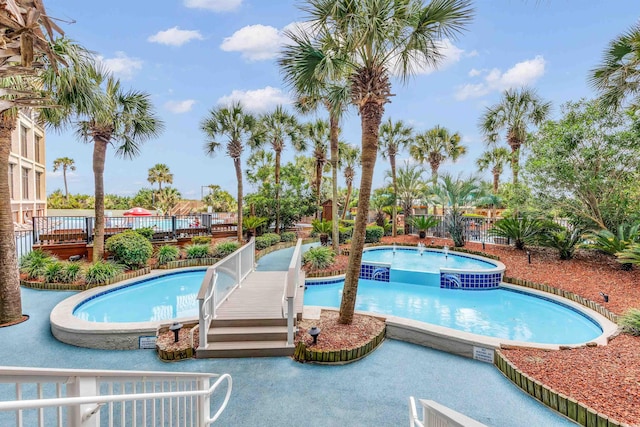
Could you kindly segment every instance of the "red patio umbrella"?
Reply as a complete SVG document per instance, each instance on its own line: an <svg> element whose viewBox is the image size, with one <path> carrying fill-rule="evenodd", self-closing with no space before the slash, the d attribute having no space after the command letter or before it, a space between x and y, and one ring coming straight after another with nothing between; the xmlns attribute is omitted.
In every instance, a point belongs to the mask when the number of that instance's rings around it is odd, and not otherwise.
<svg viewBox="0 0 640 427"><path fill-rule="evenodd" d="M124 216L152 216L151 212L143 208L139 207L135 207L133 208L128 210L123 213Z"/></svg>

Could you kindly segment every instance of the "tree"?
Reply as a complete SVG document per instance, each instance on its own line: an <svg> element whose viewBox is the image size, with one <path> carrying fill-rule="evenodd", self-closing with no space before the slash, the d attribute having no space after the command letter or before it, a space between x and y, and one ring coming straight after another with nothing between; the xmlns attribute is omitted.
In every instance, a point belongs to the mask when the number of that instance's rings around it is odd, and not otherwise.
<svg viewBox="0 0 640 427"><path fill-rule="evenodd" d="M361 118L362 140L362 171L357 214L340 310L339 322L345 324L352 322L358 283L373 174L377 153L379 130L385 106L390 100L391 86L389 75L392 71L405 82L419 66L436 65L442 57L437 41L441 38L455 38L471 20L473 13L469 0L436 1L425 5L419 0L386 0L355 2L351 0L310 1L304 8L309 17L307 34L309 42L304 45L294 42L299 47L300 59L297 66L284 69L285 79L296 87L303 88L313 85L314 76L327 76L319 80L331 81L343 76L350 84L351 102L355 105Z"/></svg>
<svg viewBox="0 0 640 427"><path fill-rule="evenodd" d="M312 150L312 156L315 162L315 171L313 184L315 188L316 201L319 215L320 207L322 202L321 197L322 175L324 167L327 162L327 143L329 136L329 126L326 121L319 119L314 122L307 123L304 128L305 136L310 139Z"/></svg>
<svg viewBox="0 0 640 427"><path fill-rule="evenodd" d="M591 71L589 79L591 85L601 93L601 101L604 106L615 110L622 106L625 100L630 100L633 112L640 108L639 101L640 90L638 83L640 76L640 23L636 23L625 33L612 40L604 54L603 61L598 67Z"/></svg>
<svg viewBox="0 0 640 427"><path fill-rule="evenodd" d="M461 145L461 138L458 132L452 134L445 128L438 125L431 129L423 133L416 135L415 141L410 148L410 153L413 158L421 163L429 162L432 174L431 177L432 182L435 186L438 180L438 171L440 166L445 160L449 159L455 162L458 158L466 153L466 146Z"/></svg>
<svg viewBox="0 0 640 427"><path fill-rule="evenodd" d="M178 203L181 199L181 194L177 189L170 187L166 187L159 191L158 190L156 205L159 210L163 212L163 214L168 214Z"/></svg>
<svg viewBox="0 0 640 427"><path fill-rule="evenodd" d="M520 149L527 141L527 128L530 123L539 126L548 117L551 104L542 100L534 90L525 88L504 91L499 103L487 108L481 117L479 125L481 131L490 145L496 144L498 140L500 131L506 130L506 138L511 151L511 166L513 177L513 184L517 186L519 167L519 155Z"/></svg>
<svg viewBox="0 0 640 427"><path fill-rule="evenodd" d="M65 198L68 202L69 198L67 179L67 170L75 171L76 169L74 160L68 157L61 157L63 158L58 158L54 160L53 165L53 171L55 172L61 168L63 173L63 178L65 189Z"/></svg>
<svg viewBox="0 0 640 427"><path fill-rule="evenodd" d="M148 170L148 182L153 185L153 184L158 183L159 187L157 191L162 192L162 184L164 183L173 184L173 175L170 171L169 167L165 164L158 163Z"/></svg>
<svg viewBox="0 0 640 427"><path fill-rule="evenodd" d="M277 106L273 112L263 115L259 121L259 139L256 139L257 146L262 146L266 143L269 143L275 154L275 195L276 209L275 232L280 233L279 201L280 199L280 182L281 156L287 141L298 151L305 149L304 139L302 138L300 127L295 116L285 111L282 106Z"/></svg>
<svg viewBox="0 0 640 427"><path fill-rule="evenodd" d="M342 219L346 219L346 214L349 209L349 205L352 192L353 182L355 175L355 166L360 162L360 152L358 147L344 143L340 145L339 151L340 155L339 161L340 165L343 169L343 174L347 188L344 207L342 214Z"/></svg>
<svg viewBox="0 0 640 427"><path fill-rule="evenodd" d="M435 188L436 196L444 208L446 225L456 247L460 247L465 245L465 229L462 208L477 198L480 190L476 179L472 177L465 179L459 177L455 178L448 174L441 176L439 185Z"/></svg>
<svg viewBox="0 0 640 427"><path fill-rule="evenodd" d="M498 194L500 174L502 174L504 166L509 160L509 153L505 147L493 147L483 152L481 156L477 159L476 164L480 172L490 169L493 176L493 193Z"/></svg>
<svg viewBox="0 0 640 427"><path fill-rule="evenodd" d="M207 205L212 207L213 212L229 212L237 210L237 205L235 200L231 194L224 190L218 185L209 185L210 193L204 197L203 202Z"/></svg>
<svg viewBox="0 0 640 427"><path fill-rule="evenodd" d="M252 151L247 161L247 168L246 173L248 182L255 185L261 185L265 183L272 183L275 170L275 166L274 153L272 152L261 149L259 150Z"/></svg>
<svg viewBox="0 0 640 427"><path fill-rule="evenodd" d="M405 223L405 235L407 232L408 218L412 213L413 207L416 202L420 202L427 188L424 183L423 176L423 168L419 165L411 165L407 163L397 171L397 190L396 197L400 204L404 213ZM387 177L391 177L388 173Z"/></svg>
<svg viewBox="0 0 640 427"><path fill-rule="evenodd" d="M243 106L238 102L234 102L229 106L210 110L209 116L202 121L201 128L209 139L204 148L206 154L212 157L222 144L216 140L221 137L225 137L227 141L226 146L226 153L233 161L236 174L237 184L237 215L238 219L237 228L237 238L240 243L243 239L242 219L243 183L241 158L244 148L245 143L249 143L254 136L256 125L256 118L252 115L245 112Z"/></svg>
<svg viewBox="0 0 640 427"><path fill-rule="evenodd" d="M381 156L385 159L389 159L391 170L392 185L394 197L397 198L398 187L397 187L396 164L396 157L399 151L405 148L412 140L413 129L405 124L400 120L393 123L390 117L380 128L380 150ZM392 235L394 238L397 234L397 203L394 202L392 216Z"/></svg>
<svg viewBox="0 0 640 427"><path fill-rule="evenodd" d="M142 207L146 209L153 210L155 209L154 204L154 190L146 188L141 188L132 199L131 204L135 207Z"/></svg>

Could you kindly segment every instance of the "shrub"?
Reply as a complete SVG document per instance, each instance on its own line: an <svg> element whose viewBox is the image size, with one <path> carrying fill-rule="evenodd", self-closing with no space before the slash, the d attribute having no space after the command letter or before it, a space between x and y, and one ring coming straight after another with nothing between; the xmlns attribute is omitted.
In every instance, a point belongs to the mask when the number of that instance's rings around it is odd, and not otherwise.
<svg viewBox="0 0 640 427"><path fill-rule="evenodd" d="M193 238L192 236L191 242L192 244L199 245L207 244L207 245L211 243L211 237L207 236L194 236Z"/></svg>
<svg viewBox="0 0 640 427"><path fill-rule="evenodd" d="M215 248L215 253L217 257L223 258L231 254L237 250L240 246L239 243L235 242L220 242Z"/></svg>
<svg viewBox="0 0 640 427"><path fill-rule="evenodd" d="M332 231L332 222L323 220L313 220L312 223L313 231L321 235L324 234L330 234Z"/></svg>
<svg viewBox="0 0 640 427"><path fill-rule="evenodd" d="M489 236L508 238L514 240L516 248L522 250L527 245L535 244L539 236L546 228L546 222L536 219L525 217L520 219L514 218L505 218L498 221L493 226L488 232Z"/></svg>
<svg viewBox="0 0 640 427"><path fill-rule="evenodd" d="M67 283L73 283L81 279L83 275L82 272L82 266L80 263L72 262L64 262L63 265L63 269L61 274L61 278L62 282Z"/></svg>
<svg viewBox="0 0 640 427"><path fill-rule="evenodd" d="M85 280L87 284L103 284L115 277L123 271L123 267L115 263L106 261L100 261L93 263L85 270L84 274Z"/></svg>
<svg viewBox="0 0 640 427"><path fill-rule="evenodd" d="M254 216L249 216L243 219L243 229L247 230L254 235L256 233L256 229L268 223L268 218L264 217Z"/></svg>
<svg viewBox="0 0 640 427"><path fill-rule="evenodd" d="M292 242L297 240L297 236L295 232L282 232L280 236L280 240L283 242Z"/></svg>
<svg viewBox="0 0 640 427"><path fill-rule="evenodd" d="M179 248L175 246L171 245L164 245L158 249L157 258L159 265L164 265L171 261L175 261L179 255Z"/></svg>
<svg viewBox="0 0 640 427"><path fill-rule="evenodd" d="M623 224L619 226L616 234L605 229L595 232L588 232L584 237L589 241L582 246L587 248L594 249L610 255L615 255L621 263L623 270L630 270L633 264L638 262L634 261L634 253L639 251L633 248L634 244L638 242L638 234L640 223L632 225Z"/></svg>
<svg viewBox="0 0 640 427"><path fill-rule="evenodd" d="M343 227L353 227L355 224L355 220L348 220L344 219L346 220L341 220L339 221L339 225Z"/></svg>
<svg viewBox="0 0 640 427"><path fill-rule="evenodd" d="M339 227L339 244L343 244L345 243L352 238L353 231L353 227Z"/></svg>
<svg viewBox="0 0 640 427"><path fill-rule="evenodd" d="M550 247L558 250L559 254L561 260L568 260L572 258L575 251L582 239L582 230L575 228L571 231L565 229L558 231L551 230L543 233L540 236L540 243L544 246Z"/></svg>
<svg viewBox="0 0 640 427"><path fill-rule="evenodd" d="M627 311L621 318L619 323L622 328L623 332L636 336L640 336L640 309L636 309L632 308Z"/></svg>
<svg viewBox="0 0 640 427"><path fill-rule="evenodd" d="M125 231L125 232L115 235L107 239L105 243L105 248L113 255L117 262L121 263L132 269L143 267L152 255L153 251L153 247L149 240L135 231Z"/></svg>
<svg viewBox="0 0 640 427"><path fill-rule="evenodd" d="M280 235L275 233L266 233L261 236L268 238L270 242L270 246L279 243L281 240Z"/></svg>
<svg viewBox="0 0 640 427"><path fill-rule="evenodd" d="M454 243L454 247L463 247L465 244L465 222L463 217L461 213L457 211L447 213L445 218L446 228L450 235Z"/></svg>
<svg viewBox="0 0 640 427"><path fill-rule="evenodd" d="M59 260L53 260L48 263L44 269L43 276L45 282L50 283L58 283L63 282L63 277L64 265Z"/></svg>
<svg viewBox="0 0 640 427"><path fill-rule="evenodd" d="M154 231L152 227L141 227L143 228L138 228L134 230L137 233L149 240L152 240L153 238Z"/></svg>
<svg viewBox="0 0 640 427"><path fill-rule="evenodd" d="M257 237L255 240L256 245L256 249L261 250L271 246L279 242L280 242L280 235L273 233L266 233L261 236Z"/></svg>
<svg viewBox="0 0 640 427"><path fill-rule="evenodd" d="M329 247L321 246L309 249L303 256L303 264L308 265L313 269L321 269L326 268L330 266L334 263L335 259L335 252Z"/></svg>
<svg viewBox="0 0 640 427"><path fill-rule="evenodd" d="M50 254L40 249L37 249L24 256L20 260L20 272L26 274L28 279L34 279L40 277L42 277L48 264L56 259Z"/></svg>
<svg viewBox="0 0 640 427"><path fill-rule="evenodd" d="M188 259L205 258L211 256L211 248L209 244L193 244L185 246L186 258Z"/></svg>
<svg viewBox="0 0 640 427"><path fill-rule="evenodd" d="M397 235L404 235L404 229L399 227L398 229L397 227L396 233L397 231Z"/></svg>
<svg viewBox="0 0 640 427"><path fill-rule="evenodd" d="M375 243L380 242L380 241L384 234L384 230L382 227L376 226L368 226L367 228L366 226L365 239L365 243Z"/></svg>

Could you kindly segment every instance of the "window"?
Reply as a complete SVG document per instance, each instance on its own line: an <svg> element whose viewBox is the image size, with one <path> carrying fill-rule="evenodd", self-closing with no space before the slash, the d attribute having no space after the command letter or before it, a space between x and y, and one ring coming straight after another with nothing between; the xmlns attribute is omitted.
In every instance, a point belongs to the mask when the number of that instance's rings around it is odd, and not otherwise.
<svg viewBox="0 0 640 427"><path fill-rule="evenodd" d="M21 154L23 157L27 157L28 155L27 134L28 130L25 126L21 125L20 128L20 136L21 150Z"/></svg>
<svg viewBox="0 0 640 427"><path fill-rule="evenodd" d="M38 135L35 135L34 158L36 162L41 163L42 163L41 155L41 151L42 137Z"/></svg>
<svg viewBox="0 0 640 427"><path fill-rule="evenodd" d="M25 168L22 168L22 199L24 200L28 200L29 198L29 169Z"/></svg>
<svg viewBox="0 0 640 427"><path fill-rule="evenodd" d="M42 172L36 172L35 178L36 194L36 199L41 201L42 197L42 187L41 189L42 183Z"/></svg>
<svg viewBox="0 0 640 427"><path fill-rule="evenodd" d="M9 182L10 198L14 200L14 171L15 165L10 163L9 166Z"/></svg>

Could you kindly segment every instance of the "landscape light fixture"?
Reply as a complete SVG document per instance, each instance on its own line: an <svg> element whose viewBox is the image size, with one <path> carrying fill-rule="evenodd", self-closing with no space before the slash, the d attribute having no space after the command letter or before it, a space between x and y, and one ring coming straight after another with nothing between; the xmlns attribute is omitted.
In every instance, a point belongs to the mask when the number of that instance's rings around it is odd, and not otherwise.
<svg viewBox="0 0 640 427"><path fill-rule="evenodd" d="M308 332L309 334L313 339L313 345L316 345L317 343L317 338L321 331L321 329L316 326L311 327Z"/></svg>
<svg viewBox="0 0 640 427"><path fill-rule="evenodd" d="M603 297L604 301L605 302L609 302L609 295L604 293L605 292L599 292L599 294Z"/></svg>
<svg viewBox="0 0 640 427"><path fill-rule="evenodd" d="M178 342L179 340L179 332L182 327L183 327L183 324L175 322L169 327L170 330L174 332L174 342Z"/></svg>
<svg viewBox="0 0 640 427"><path fill-rule="evenodd" d="M531 264L531 252L529 251L526 252L528 259L528 263Z"/></svg>

